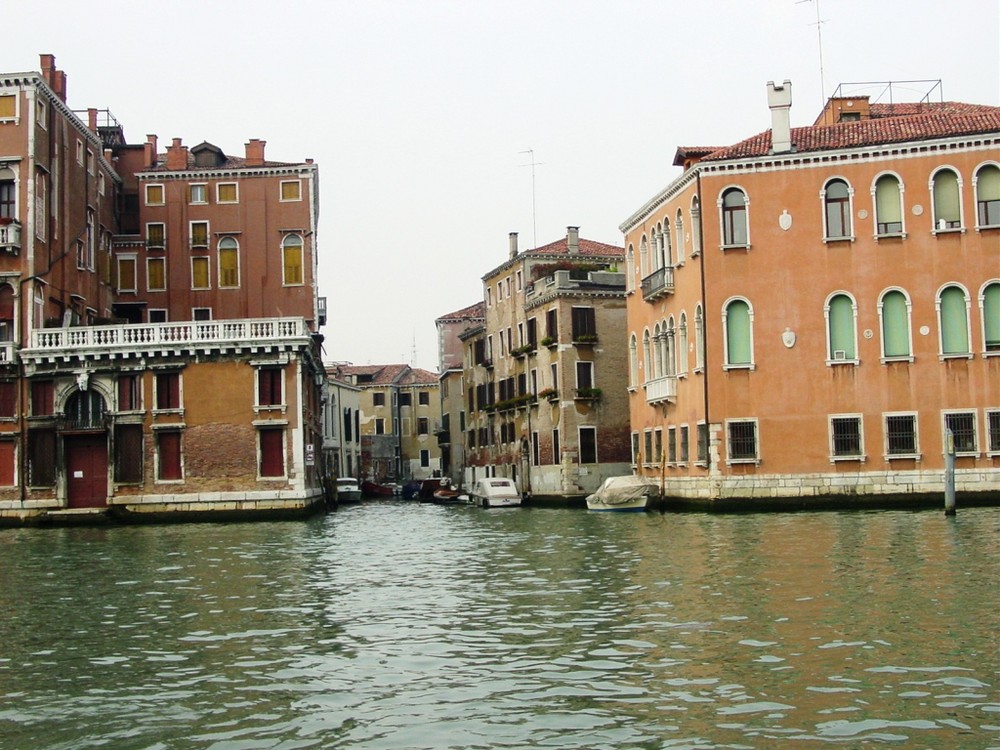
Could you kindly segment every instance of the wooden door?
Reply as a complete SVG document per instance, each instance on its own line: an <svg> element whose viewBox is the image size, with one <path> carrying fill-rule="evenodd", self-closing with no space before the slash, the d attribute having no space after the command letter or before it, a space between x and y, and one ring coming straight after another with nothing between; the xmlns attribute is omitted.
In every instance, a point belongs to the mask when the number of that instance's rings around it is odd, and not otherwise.
<svg viewBox="0 0 1000 750"><path fill-rule="evenodd" d="M67 498L69 507L74 508L102 507L107 506L108 474L107 438L105 433L67 436L64 441L67 475Z"/></svg>

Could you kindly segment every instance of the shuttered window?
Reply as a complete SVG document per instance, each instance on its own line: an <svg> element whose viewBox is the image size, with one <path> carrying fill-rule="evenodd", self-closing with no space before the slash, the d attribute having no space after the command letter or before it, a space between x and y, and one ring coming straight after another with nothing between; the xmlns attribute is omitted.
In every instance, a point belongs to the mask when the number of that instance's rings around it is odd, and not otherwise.
<svg viewBox="0 0 1000 750"><path fill-rule="evenodd" d="M1000 283L995 283L988 286L984 291L983 313L985 324L985 351L1000 351Z"/></svg>
<svg viewBox="0 0 1000 750"><path fill-rule="evenodd" d="M734 366L748 365L752 362L751 335L749 306L744 300L735 300L726 307L726 319L725 323L727 350L727 365Z"/></svg>
<svg viewBox="0 0 1000 750"><path fill-rule="evenodd" d="M898 291L890 291L883 297L882 310L883 355L888 358L901 357L908 357L910 353L908 312L905 295Z"/></svg>
<svg viewBox="0 0 1000 750"><path fill-rule="evenodd" d="M169 481L182 479L181 450L181 433L177 431L159 431L157 435L157 449L158 479Z"/></svg>
<svg viewBox="0 0 1000 750"><path fill-rule="evenodd" d="M0 486L13 486L15 483L15 465L16 445L14 440L5 439L0 441Z"/></svg>
<svg viewBox="0 0 1000 750"><path fill-rule="evenodd" d="M968 334L966 296L962 289L952 286L943 290L939 299L940 306L941 350L943 355L961 355L970 353Z"/></svg>
<svg viewBox="0 0 1000 750"><path fill-rule="evenodd" d="M282 381L283 369L276 367L263 367L258 370L258 405L265 406L273 406L282 404Z"/></svg>
<svg viewBox="0 0 1000 750"><path fill-rule="evenodd" d="M115 483L142 483L143 455L143 437L141 425L118 425L115 429L114 437L115 443L114 458Z"/></svg>
<svg viewBox="0 0 1000 750"><path fill-rule="evenodd" d="M283 259L284 285L297 285L303 283L303 270L302 239L296 235L289 235L284 238L282 245Z"/></svg>
<svg viewBox="0 0 1000 750"><path fill-rule="evenodd" d="M978 225L982 227L991 226L1000 226L1000 167L993 165L986 165L978 171L976 184Z"/></svg>
<svg viewBox="0 0 1000 750"><path fill-rule="evenodd" d="M838 239L850 237L852 233L850 210L850 195L847 183L842 180L832 180L827 185L825 192L825 203L827 239Z"/></svg>
<svg viewBox="0 0 1000 750"><path fill-rule="evenodd" d="M259 430L260 462L260 477L281 477L285 475L284 464L284 428L268 428Z"/></svg>
<svg viewBox="0 0 1000 750"><path fill-rule="evenodd" d="M55 463L55 454L56 439L54 430L39 429L28 431L28 477L29 485L33 487L50 487L54 485L56 476Z"/></svg>
<svg viewBox="0 0 1000 750"><path fill-rule="evenodd" d="M875 189L876 231L877 235L886 235L903 233L902 221L901 193L899 180L893 175L884 175L877 180Z"/></svg>
<svg viewBox="0 0 1000 750"><path fill-rule="evenodd" d="M206 257L193 257L191 260L192 276L192 289L206 289L210 288L209 273L209 259Z"/></svg>
<svg viewBox="0 0 1000 750"><path fill-rule="evenodd" d="M163 291L166 289L165 258L149 258L147 261L147 286L149 291Z"/></svg>
<svg viewBox="0 0 1000 750"><path fill-rule="evenodd" d="M957 175L953 171L945 169L940 171L934 176L933 187L934 225L937 230L961 227L960 195Z"/></svg>
<svg viewBox="0 0 1000 750"><path fill-rule="evenodd" d="M226 237L220 240L218 252L219 256L219 286L226 288L239 287L239 272L238 243L234 238Z"/></svg>
<svg viewBox="0 0 1000 750"><path fill-rule="evenodd" d="M837 295L830 300L829 313L829 328L830 350L829 356L831 360L852 360L856 359L855 344L855 332L853 303L850 297L843 295Z"/></svg>

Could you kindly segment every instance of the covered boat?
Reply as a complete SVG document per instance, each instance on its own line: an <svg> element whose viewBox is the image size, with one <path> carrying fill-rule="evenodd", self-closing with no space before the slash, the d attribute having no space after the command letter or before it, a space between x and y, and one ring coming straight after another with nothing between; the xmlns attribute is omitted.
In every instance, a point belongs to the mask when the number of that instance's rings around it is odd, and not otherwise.
<svg viewBox="0 0 1000 750"><path fill-rule="evenodd" d="M598 511L643 511L646 507L648 496L656 490L655 485L650 484L644 477L630 476L608 477L598 490L586 498L588 509Z"/></svg>
<svg viewBox="0 0 1000 750"><path fill-rule="evenodd" d="M341 477L336 480L338 502L356 502L361 500L361 490L357 479L350 477Z"/></svg>
<svg viewBox="0 0 1000 750"><path fill-rule="evenodd" d="M511 507L520 506L522 498L516 487L514 481L508 478L494 477L478 479L470 496L470 503L486 508L497 507Z"/></svg>

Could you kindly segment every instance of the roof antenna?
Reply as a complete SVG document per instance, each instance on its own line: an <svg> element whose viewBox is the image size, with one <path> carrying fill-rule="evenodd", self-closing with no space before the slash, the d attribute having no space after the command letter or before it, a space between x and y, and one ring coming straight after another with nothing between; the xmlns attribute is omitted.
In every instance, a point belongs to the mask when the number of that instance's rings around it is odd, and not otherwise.
<svg viewBox="0 0 1000 750"><path fill-rule="evenodd" d="M821 106L825 107L826 103L823 56L823 44L821 27L827 21L821 20L820 13L820 0L797 0L796 4L800 4L808 2L815 2L816 14L816 20L814 24L817 28L817 32L819 53L819 61L821 96L822 97Z"/></svg>
<svg viewBox="0 0 1000 750"><path fill-rule="evenodd" d="M533 231L533 249L538 247L537 242L536 213L535 182L535 167L541 165L541 163L535 162L533 149L529 149L519 152L519 154L528 154L531 160L529 164L520 166L530 166L532 177L532 209Z"/></svg>

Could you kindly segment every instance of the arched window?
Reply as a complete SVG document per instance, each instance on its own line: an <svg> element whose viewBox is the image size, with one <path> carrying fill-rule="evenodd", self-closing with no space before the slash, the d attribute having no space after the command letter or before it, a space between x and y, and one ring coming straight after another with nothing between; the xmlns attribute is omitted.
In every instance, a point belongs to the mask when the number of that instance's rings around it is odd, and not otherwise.
<svg viewBox="0 0 1000 750"><path fill-rule="evenodd" d="M11 219L18 219L16 200L17 193L16 186L16 175L14 171L8 167L0 168L0 218Z"/></svg>
<svg viewBox="0 0 1000 750"><path fill-rule="evenodd" d="M678 374L686 374L688 370L688 342L687 319L686 313L682 312L680 316L679 331L678 356Z"/></svg>
<svg viewBox="0 0 1000 750"><path fill-rule="evenodd" d="M752 317L749 304L744 299L734 299L725 305L723 317L723 328L726 339L726 367L732 368L749 367L752 363Z"/></svg>
<svg viewBox="0 0 1000 750"><path fill-rule="evenodd" d="M984 351L989 352L1000 352L1000 282L993 281L984 286L982 296L982 318L984 322Z"/></svg>
<svg viewBox="0 0 1000 750"><path fill-rule="evenodd" d="M66 423L68 427L83 429L88 428L99 428L103 426L103 419L105 411L105 403L103 398L98 392L91 390L83 390L71 394L67 400L64 412Z"/></svg>
<svg viewBox="0 0 1000 750"><path fill-rule="evenodd" d="M301 236L289 233L282 242L283 258L283 284L288 285L301 285L304 279L303 274L303 245Z"/></svg>
<svg viewBox="0 0 1000 750"><path fill-rule="evenodd" d="M853 301L847 294L836 294L831 296L827 304L828 332L829 347L828 358L832 361L856 361L856 340L855 309Z"/></svg>
<svg viewBox="0 0 1000 750"><path fill-rule="evenodd" d="M665 249L664 247L665 262L668 267L672 267L674 264L673 251L673 242L671 234L671 226L669 218L665 218L663 228L664 241Z"/></svg>
<svg viewBox="0 0 1000 750"><path fill-rule="evenodd" d="M932 179L933 219L935 231L944 231L962 228L961 212L960 185L957 173L950 169L945 168L936 172Z"/></svg>
<svg viewBox="0 0 1000 750"><path fill-rule="evenodd" d="M977 210L977 227L995 227L1000 226L1000 167L994 164L983 165L977 172L975 182Z"/></svg>
<svg viewBox="0 0 1000 750"><path fill-rule="evenodd" d="M705 338L704 317L701 305L696 306L695 315L695 335L696 367L699 369L704 368L705 364Z"/></svg>
<svg viewBox="0 0 1000 750"><path fill-rule="evenodd" d="M219 240L218 250L219 288L239 287L239 264L238 241L232 237L224 237Z"/></svg>
<svg viewBox="0 0 1000 750"><path fill-rule="evenodd" d="M941 354L945 356L954 355L966 355L970 354L968 323L968 300L965 291L960 287L953 285L940 290L938 302Z"/></svg>
<svg viewBox="0 0 1000 750"><path fill-rule="evenodd" d="M638 361L637 342L635 334L632 334L630 338L629 351L629 387L636 387L638 383Z"/></svg>
<svg viewBox="0 0 1000 750"><path fill-rule="evenodd" d="M643 336L643 364L644 370L643 381L647 382L652 379L652 363L651 356L650 335L648 329L645 329Z"/></svg>
<svg viewBox="0 0 1000 750"><path fill-rule="evenodd" d="M684 235L683 218L681 209L677 209L675 224L676 244L676 261L678 264L683 263L685 255L684 252Z"/></svg>
<svg viewBox="0 0 1000 750"><path fill-rule="evenodd" d="M671 315L665 327L666 344L664 352L665 365L663 371L665 375L672 377L676 376L677 371L676 362L676 335L674 318Z"/></svg>
<svg viewBox="0 0 1000 750"><path fill-rule="evenodd" d="M640 242L640 276L644 279L649 273L649 267L647 239L645 235L643 235Z"/></svg>
<svg viewBox="0 0 1000 750"><path fill-rule="evenodd" d="M910 335L910 315L909 302L905 294L898 290L891 290L883 294L880 303L880 310L882 337L882 356L887 359L909 358L911 354Z"/></svg>
<svg viewBox="0 0 1000 750"><path fill-rule="evenodd" d="M653 271L663 268L665 264L665 239L661 228L658 224L655 236L655 257L653 267Z"/></svg>
<svg viewBox="0 0 1000 750"><path fill-rule="evenodd" d="M744 192L738 188L730 188L723 193L721 199L723 230L723 246L748 246L747 200Z"/></svg>
<svg viewBox="0 0 1000 750"><path fill-rule="evenodd" d="M874 196L876 231L876 235L881 236L899 235L903 233L902 191L899 180L894 174L884 174L876 180L874 188Z"/></svg>
<svg viewBox="0 0 1000 750"><path fill-rule="evenodd" d="M691 216L692 248L691 255L694 256L700 253L701 249L701 227L700 202L697 196L693 196L691 203L690 216Z"/></svg>
<svg viewBox="0 0 1000 750"><path fill-rule="evenodd" d="M853 237L851 219L850 190L847 182L839 178L828 181L823 192L823 198L825 214L826 239L845 239Z"/></svg>
<svg viewBox="0 0 1000 750"><path fill-rule="evenodd" d="M630 243L626 257L626 292L634 291L635 287L635 258L634 247Z"/></svg>
<svg viewBox="0 0 1000 750"><path fill-rule="evenodd" d="M653 360L649 375L650 379L656 379L661 377L664 372L663 366L664 358L663 352L664 342L664 335L659 323L654 326L653 339Z"/></svg>

